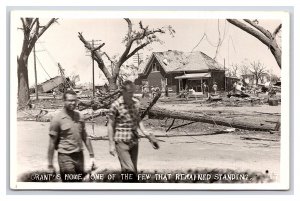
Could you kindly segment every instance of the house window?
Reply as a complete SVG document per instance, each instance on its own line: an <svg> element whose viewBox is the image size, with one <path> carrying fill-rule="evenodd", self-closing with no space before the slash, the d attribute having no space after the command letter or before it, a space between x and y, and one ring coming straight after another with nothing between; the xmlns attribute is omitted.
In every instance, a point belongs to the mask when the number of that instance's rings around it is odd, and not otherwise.
<svg viewBox="0 0 300 201"><path fill-rule="evenodd" d="M152 72L159 71L158 66L156 63L153 63L152 66Z"/></svg>

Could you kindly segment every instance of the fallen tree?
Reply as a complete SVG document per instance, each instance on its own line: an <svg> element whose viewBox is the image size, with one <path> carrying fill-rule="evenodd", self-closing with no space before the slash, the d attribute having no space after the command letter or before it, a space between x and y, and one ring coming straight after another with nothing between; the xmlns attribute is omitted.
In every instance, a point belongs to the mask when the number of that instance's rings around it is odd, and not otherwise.
<svg viewBox="0 0 300 201"><path fill-rule="evenodd" d="M219 116L210 116L203 113L187 112L162 109L157 107L153 107L160 97L161 93L158 93L152 100L149 104L150 105L142 107L141 120L147 115L151 118L162 119L167 118L187 120L193 122L200 122L213 124L242 129L248 130L263 131L271 131L280 130L276 126L278 127L278 121L270 121L269 119L264 121L258 120L248 120L244 118L236 117L231 118ZM91 108L96 112L84 118L87 120L93 119L99 116L105 116L107 112L108 107L115 98L115 96L119 96L120 91L115 91L104 96L100 98L96 101L90 101L86 104L82 104L80 109L81 111L86 109ZM45 117L44 113L39 112L39 115L29 115L32 117L26 120L37 121L50 121L51 116ZM172 129L173 124L171 124L167 131ZM178 126L180 127L191 124L189 123Z"/></svg>
<svg viewBox="0 0 300 201"><path fill-rule="evenodd" d="M154 107L148 112L149 118L154 118L161 119L165 118L182 119L191 121L196 122L200 122L213 124L232 127L242 129L248 130L263 131L270 131L275 130L275 124L271 122L255 121L248 121L242 120L238 118L227 118L216 116L210 116L203 114L199 113L176 111L172 110L174 111Z"/></svg>

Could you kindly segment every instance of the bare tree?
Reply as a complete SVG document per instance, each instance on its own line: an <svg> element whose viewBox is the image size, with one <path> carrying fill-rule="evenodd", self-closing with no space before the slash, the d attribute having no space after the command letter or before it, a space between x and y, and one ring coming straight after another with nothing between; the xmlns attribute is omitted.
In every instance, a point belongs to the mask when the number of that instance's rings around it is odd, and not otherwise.
<svg viewBox="0 0 300 201"><path fill-rule="evenodd" d="M140 50L152 43L157 42L164 43L158 38L157 34L164 34L167 30L173 36L175 32L171 26L166 26L161 28L151 29L147 26L145 27L142 23L142 21L139 22L139 29L133 31L133 25L130 19L124 18L128 25L128 29L127 33L124 38L123 43L125 43L125 50L117 60L118 61L111 60L107 53L98 51L106 44L104 43L95 48L83 37L82 33L79 33L79 39L84 43L85 47L91 51L93 56L93 59L97 62L98 66L108 80L110 89L117 89L117 80L119 76L121 68L126 60L127 60L135 54ZM102 58L105 55L111 63L111 69L108 69Z"/></svg>
<svg viewBox="0 0 300 201"><path fill-rule="evenodd" d="M241 22L241 21L234 19L228 19L226 20L235 26L250 34L259 40L268 47L276 60L277 64L281 69L281 46L279 45L278 44L276 40L276 36L280 31L282 27L282 24L279 24L276 29L272 33L263 27L259 25L259 24L258 20L254 20L252 21L248 19L244 19L244 20L247 24Z"/></svg>
<svg viewBox="0 0 300 201"><path fill-rule="evenodd" d="M246 75L250 73L249 66L245 64L244 64L239 67L239 71L241 75Z"/></svg>
<svg viewBox="0 0 300 201"><path fill-rule="evenodd" d="M249 69L251 73L252 75L253 73L256 83L257 85L259 80L262 80L263 75L266 73L266 69L265 66L259 61L257 62L253 61L255 62L251 62L250 65L250 69Z"/></svg>
<svg viewBox="0 0 300 201"><path fill-rule="evenodd" d="M232 64L229 68L229 74L230 76L234 76L237 77L238 69L240 68L238 64Z"/></svg>
<svg viewBox="0 0 300 201"><path fill-rule="evenodd" d="M20 107L26 105L30 98L29 90L28 71L28 59L31 52L36 42L53 23L57 21L57 19L53 18L45 25L40 25L40 23L39 18L21 18L22 26L21 30L23 31L24 36L21 53L17 58L18 70L17 69L18 79L18 103Z"/></svg>

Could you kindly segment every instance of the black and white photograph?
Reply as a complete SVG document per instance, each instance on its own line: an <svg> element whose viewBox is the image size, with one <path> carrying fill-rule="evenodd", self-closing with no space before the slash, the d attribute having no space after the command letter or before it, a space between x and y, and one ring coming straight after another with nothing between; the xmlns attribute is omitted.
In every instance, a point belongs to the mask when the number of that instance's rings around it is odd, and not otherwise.
<svg viewBox="0 0 300 201"><path fill-rule="evenodd" d="M126 190L151 189L205 189L209 190L224 189L238 190L244 189L289 190L289 134L289 28L289 12L251 11L252 12L190 11L125 11L21 11L15 10L10 13L10 91L11 98L10 149L10 188L19 190L26 189L122 189Z"/></svg>

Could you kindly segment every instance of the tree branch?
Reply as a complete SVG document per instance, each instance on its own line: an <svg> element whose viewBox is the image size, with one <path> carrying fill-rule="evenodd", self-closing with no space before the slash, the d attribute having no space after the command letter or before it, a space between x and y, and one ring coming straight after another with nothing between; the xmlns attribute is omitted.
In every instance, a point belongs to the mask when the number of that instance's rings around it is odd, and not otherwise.
<svg viewBox="0 0 300 201"><path fill-rule="evenodd" d="M141 21L140 23L140 27L143 31L143 33L139 35L137 35L132 39L133 41L140 40L150 35L152 35L156 33L164 33L166 32L162 29L158 29L150 31L148 29L148 25L145 29L143 26Z"/></svg>
<svg viewBox="0 0 300 201"><path fill-rule="evenodd" d="M40 28L39 20L37 17L32 24L36 24L36 28L35 29L34 34L30 40L30 41L34 40L34 43L37 41L39 33L39 26Z"/></svg>
<svg viewBox="0 0 300 201"><path fill-rule="evenodd" d="M54 23L57 22L58 18L52 18L45 26L44 25L42 29L39 33L38 38L42 36L45 31Z"/></svg>
<svg viewBox="0 0 300 201"><path fill-rule="evenodd" d="M272 35L272 38L276 38L275 37L282 27L282 24L280 24L274 31Z"/></svg>
<svg viewBox="0 0 300 201"><path fill-rule="evenodd" d="M149 42L145 42L147 43L144 43L134 49L131 53L127 55L126 60L133 56L135 54L141 49L142 49L151 43Z"/></svg>
<svg viewBox="0 0 300 201"><path fill-rule="evenodd" d="M260 26L257 24L248 19L245 19L243 20L249 24L254 27L262 33L267 37L270 39L272 38L272 36L270 32L262 27L263 26Z"/></svg>
<svg viewBox="0 0 300 201"><path fill-rule="evenodd" d="M142 33L141 39L145 37L146 35L147 29L148 31L148 25L145 29L144 26L143 28L142 21L139 22L140 29L144 30L143 31L143 35Z"/></svg>
<svg viewBox="0 0 300 201"><path fill-rule="evenodd" d="M132 28L132 23L130 19L128 18L124 18L128 25L128 34L127 32L128 38L128 42L131 38Z"/></svg>
<svg viewBox="0 0 300 201"><path fill-rule="evenodd" d="M126 48L125 51L124 51L119 60L118 63L122 63L126 60L124 60L130 51L132 45L134 40L132 40L132 23L130 19L126 18L124 18L125 20L128 24L128 31L127 36L128 34L128 39L126 45L125 44ZM119 66L123 65L121 64L122 65L117 65Z"/></svg>
<svg viewBox="0 0 300 201"><path fill-rule="evenodd" d="M93 53L101 49L105 44L106 43L104 43L100 45L96 48L93 48L93 46L91 51L93 52Z"/></svg>
<svg viewBox="0 0 300 201"><path fill-rule="evenodd" d="M270 39L266 37L266 36L252 28L239 21L235 19L227 19L228 22L234 25L243 30L251 35L255 37L259 40L264 44L269 47L270 45Z"/></svg>
<svg viewBox="0 0 300 201"><path fill-rule="evenodd" d="M26 24L23 17L22 19L21 17L21 21L23 26L24 31L26 28Z"/></svg>
<svg viewBox="0 0 300 201"><path fill-rule="evenodd" d="M103 51L103 56L104 54L111 63L116 63L113 61L112 60L105 51L104 53Z"/></svg>
<svg viewBox="0 0 300 201"><path fill-rule="evenodd" d="M146 27L143 26L141 20L139 23L140 29L142 29L142 32L138 32L136 35L132 36L132 25L131 21L127 18L125 18L125 19L128 24L128 40L126 44L126 48L125 50L119 59L116 66L117 66L115 70L114 75L119 75L116 73L119 73L120 69L119 69L125 61L136 53L136 52L144 47L150 43L149 41L144 43L138 47L133 51L130 54L130 50L134 41L141 40L150 35L152 35L156 33L165 33L164 30L160 29L153 30L149 31L148 26Z"/></svg>
<svg viewBox="0 0 300 201"><path fill-rule="evenodd" d="M31 51L32 49L38 39L39 38L40 38L45 31L59 18L52 18L40 31L40 26L38 18L37 17L36 26L35 32L32 38L31 37L29 43L28 48L31 53Z"/></svg>
<svg viewBox="0 0 300 201"><path fill-rule="evenodd" d="M281 50L278 45L275 39L276 38L272 36L271 38L266 37L265 35L258 31L250 27L235 19L227 19L227 21L237 27L253 36L259 40L268 47L276 60L277 63L280 68L281 68L281 54L282 56ZM280 31L281 26L280 24L274 32L276 35L276 30Z"/></svg>
<svg viewBox="0 0 300 201"><path fill-rule="evenodd" d="M29 21L25 19L24 21L24 18L21 18L22 23L24 32L24 41L25 39L28 40L28 38L29 40L30 30L27 23Z"/></svg>
<svg viewBox="0 0 300 201"><path fill-rule="evenodd" d="M38 18L35 18L29 29L31 30L36 22L38 21Z"/></svg>
<svg viewBox="0 0 300 201"><path fill-rule="evenodd" d="M112 77L111 73L110 73L105 65L99 52L97 51L93 51L95 50L89 42L85 40L85 39L82 34L83 33L78 32L79 35L78 36L79 38L83 43L86 48L92 52L93 52L93 59L97 62L98 66L102 72L103 72L107 79L110 79ZM101 46L103 46L103 44L101 45L97 48L96 48L97 50Z"/></svg>
<svg viewBox="0 0 300 201"><path fill-rule="evenodd" d="M30 25L32 24L33 18L25 18L25 24L26 30L30 32Z"/></svg>

